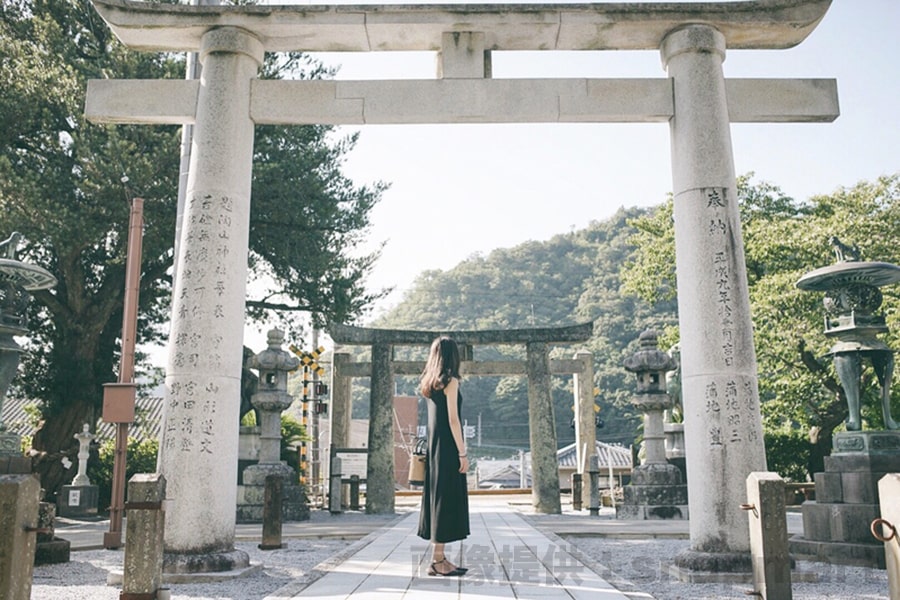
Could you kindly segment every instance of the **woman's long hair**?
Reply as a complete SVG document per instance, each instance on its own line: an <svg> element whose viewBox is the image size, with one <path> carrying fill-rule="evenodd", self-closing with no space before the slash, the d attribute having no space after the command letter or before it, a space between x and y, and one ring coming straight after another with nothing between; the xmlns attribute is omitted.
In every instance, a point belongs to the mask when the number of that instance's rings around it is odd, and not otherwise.
<svg viewBox="0 0 900 600"><path fill-rule="evenodd" d="M430 399L433 391L443 389L452 378L460 378L460 357L457 343L449 337L443 336L434 340L431 346L428 358L420 382L420 393Z"/></svg>

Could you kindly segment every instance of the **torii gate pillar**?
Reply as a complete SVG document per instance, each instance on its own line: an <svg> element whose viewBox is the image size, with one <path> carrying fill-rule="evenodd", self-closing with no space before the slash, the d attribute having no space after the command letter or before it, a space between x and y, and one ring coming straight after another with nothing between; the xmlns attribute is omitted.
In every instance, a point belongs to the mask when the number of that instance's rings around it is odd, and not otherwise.
<svg viewBox="0 0 900 600"><path fill-rule="evenodd" d="M661 46L662 60L673 82L676 113L670 121L679 317L683 364L682 368L686 451L689 462L688 487L691 549L677 557L676 566L693 571L751 571L747 517L739 508L745 497L744 481L748 472L767 470L758 395L757 369L734 170L728 108L722 64L725 54L725 37L713 27L689 24L666 35ZM718 564L711 570L709 558L714 553Z"/></svg>
<svg viewBox="0 0 900 600"><path fill-rule="evenodd" d="M234 549L236 488L234 481L238 447L234 430L240 402L240 376L242 357L242 329L234 325L244 323L254 125L249 112L250 87L264 56L263 46L256 37L237 27L214 28L203 35L200 54L204 73L199 90L182 238L177 258L178 274L173 298L171 340L166 376L165 424L157 469L167 477L172 506L168 511L165 532L166 572L230 570L249 566L248 554Z"/></svg>

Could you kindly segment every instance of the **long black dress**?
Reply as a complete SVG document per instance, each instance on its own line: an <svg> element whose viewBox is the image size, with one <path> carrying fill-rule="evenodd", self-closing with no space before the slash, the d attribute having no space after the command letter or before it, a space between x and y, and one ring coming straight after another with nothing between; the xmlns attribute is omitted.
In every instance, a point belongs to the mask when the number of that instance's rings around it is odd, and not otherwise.
<svg viewBox="0 0 900 600"><path fill-rule="evenodd" d="M441 390L432 392L432 398L426 399L428 406L428 443L425 478L417 536L437 543L447 543L464 539L470 534L466 474L459 472L460 463L458 450L450 429L446 394ZM457 393L459 415L461 415L462 395Z"/></svg>

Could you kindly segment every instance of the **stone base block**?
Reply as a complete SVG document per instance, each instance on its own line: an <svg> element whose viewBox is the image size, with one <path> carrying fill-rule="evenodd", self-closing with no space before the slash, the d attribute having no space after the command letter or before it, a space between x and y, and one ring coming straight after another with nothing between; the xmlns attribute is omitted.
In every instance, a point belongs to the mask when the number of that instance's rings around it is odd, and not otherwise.
<svg viewBox="0 0 900 600"><path fill-rule="evenodd" d="M250 565L249 556L245 551L235 550L202 554L181 554L165 553L163 559L163 573L191 574L196 573L219 573L246 570Z"/></svg>
<svg viewBox="0 0 900 600"><path fill-rule="evenodd" d="M54 537L51 541L37 542L34 557L34 563L36 566L50 564L66 563L70 561L70 541Z"/></svg>
<svg viewBox="0 0 900 600"><path fill-rule="evenodd" d="M236 520L240 523L263 523L263 510L265 491L265 486L254 486L244 485L238 487ZM285 485L282 490L283 495L282 512L282 522L289 522L304 521L310 519L310 512L308 500L303 487L295 485L291 486Z"/></svg>
<svg viewBox="0 0 900 600"><path fill-rule="evenodd" d="M285 487L295 483L296 479L296 474L294 470L284 462L278 463L261 463L249 466L244 470L242 480L244 486L264 486L266 477L270 475L279 475L285 480Z"/></svg>
<svg viewBox="0 0 900 600"><path fill-rule="evenodd" d="M869 543L872 538L869 528L872 521L880 516L878 504L824 504L817 501L807 501L802 507L804 537L810 540L834 542Z"/></svg>
<svg viewBox="0 0 900 600"><path fill-rule="evenodd" d="M263 569L264 565L260 563L251 563L246 567L238 568L230 571L185 573L162 573L162 584L206 584L224 582L251 575ZM110 571L107 576L107 586L122 586L124 579L124 575L122 571ZM157 600L162 600L163 596L158 594ZM160 592L165 588L159 588Z"/></svg>
<svg viewBox="0 0 900 600"><path fill-rule="evenodd" d="M57 514L62 517L74 518L85 517L95 517L98 513L99 491L98 486L72 486L63 486L61 491L57 498Z"/></svg>
<svg viewBox="0 0 900 600"><path fill-rule="evenodd" d="M0 457L22 457L21 439L20 435L11 431L0 431ZM30 466L30 458L29 460L29 468Z"/></svg>
<svg viewBox="0 0 900 600"><path fill-rule="evenodd" d="M620 504L616 506L616 518L624 520L656 520L660 519L681 520L685 520L689 518L688 505L646 505Z"/></svg>
<svg viewBox="0 0 900 600"><path fill-rule="evenodd" d="M31 473L32 462L30 457L22 456L20 454L13 456L6 456L0 455L0 475L29 474Z"/></svg>
<svg viewBox="0 0 900 600"><path fill-rule="evenodd" d="M631 484L637 485L676 486L684 483L681 472L675 465L664 463L653 463L642 465L634 469L631 476Z"/></svg>
<svg viewBox="0 0 900 600"><path fill-rule="evenodd" d="M789 540L790 550L795 558L826 563L882 569L886 567L884 548L883 544L836 542L810 540L800 536L794 536Z"/></svg>
<svg viewBox="0 0 900 600"><path fill-rule="evenodd" d="M675 556L674 563L670 568L670 574L683 582L694 583L753 583L752 558L750 553L712 553L687 550Z"/></svg>
<svg viewBox="0 0 900 600"><path fill-rule="evenodd" d="M643 485L629 484L623 488L623 496L625 504L647 505L688 505L687 489L687 485L664 486L666 485Z"/></svg>

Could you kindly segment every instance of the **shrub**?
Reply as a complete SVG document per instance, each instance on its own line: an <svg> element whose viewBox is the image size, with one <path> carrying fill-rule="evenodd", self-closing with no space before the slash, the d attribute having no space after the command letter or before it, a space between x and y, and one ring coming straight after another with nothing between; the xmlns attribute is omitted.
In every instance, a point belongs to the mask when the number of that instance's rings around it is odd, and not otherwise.
<svg viewBox="0 0 900 600"><path fill-rule="evenodd" d="M784 429L775 431L767 431L764 435L768 470L779 474L785 481L800 482L811 481L811 475L808 470L812 445L805 433L797 429Z"/></svg>
<svg viewBox="0 0 900 600"><path fill-rule="evenodd" d="M98 486L99 502L98 507L101 512L106 512L111 503L111 492L115 450L115 440L108 440L100 445L98 461L89 461L88 470L88 476L92 484ZM127 447L126 482L136 473L154 473L157 469L158 440L148 440L140 441L133 438L129 438Z"/></svg>

